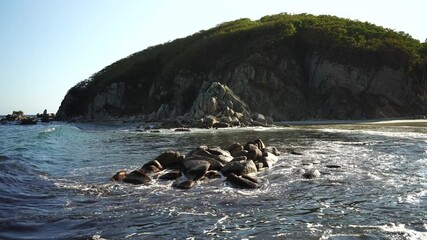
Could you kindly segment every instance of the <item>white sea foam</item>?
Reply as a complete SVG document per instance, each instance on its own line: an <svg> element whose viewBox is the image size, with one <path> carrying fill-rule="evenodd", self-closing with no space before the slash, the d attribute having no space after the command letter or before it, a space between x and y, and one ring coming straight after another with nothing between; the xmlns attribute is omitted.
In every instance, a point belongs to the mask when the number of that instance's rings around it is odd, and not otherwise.
<svg viewBox="0 0 427 240"><path fill-rule="evenodd" d="M42 131L44 133L48 133L52 132L56 130L56 128L52 127L53 128L49 128Z"/></svg>

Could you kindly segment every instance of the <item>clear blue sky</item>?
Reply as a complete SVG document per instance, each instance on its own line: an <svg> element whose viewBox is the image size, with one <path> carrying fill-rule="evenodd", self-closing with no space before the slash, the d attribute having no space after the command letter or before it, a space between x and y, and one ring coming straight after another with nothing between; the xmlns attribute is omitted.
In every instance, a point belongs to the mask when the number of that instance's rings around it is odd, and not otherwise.
<svg viewBox="0 0 427 240"><path fill-rule="evenodd" d="M87 78L104 67L122 58L151 46L189 35L204 29L208 29L220 23L246 17L256 20L264 16L283 12L296 13L326 14L369 22L399 31L404 31L423 42L427 37L427 0L355 0L351 1L337 0L267 0L260 1L244 0L218 0L214 1L192 0L59 0L0 0L0 115L10 113L14 110L22 110L27 114L35 114L47 108L49 112L56 112L67 91L78 82Z"/></svg>

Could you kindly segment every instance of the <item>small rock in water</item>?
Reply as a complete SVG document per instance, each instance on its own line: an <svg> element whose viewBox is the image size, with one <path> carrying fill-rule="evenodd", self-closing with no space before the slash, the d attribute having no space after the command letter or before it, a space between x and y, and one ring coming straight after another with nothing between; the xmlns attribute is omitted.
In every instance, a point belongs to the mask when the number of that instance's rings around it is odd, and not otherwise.
<svg viewBox="0 0 427 240"><path fill-rule="evenodd" d="M337 165L326 165L327 168L341 168L341 166Z"/></svg>
<svg viewBox="0 0 427 240"><path fill-rule="evenodd" d="M293 149L290 153L290 154L295 155L304 155L302 153L294 150Z"/></svg>
<svg viewBox="0 0 427 240"><path fill-rule="evenodd" d="M307 179L313 179L319 177L321 175L319 171L316 169L309 169L304 172L302 176Z"/></svg>
<svg viewBox="0 0 427 240"><path fill-rule="evenodd" d="M173 131L178 132L189 132L192 130L188 128L177 128Z"/></svg>

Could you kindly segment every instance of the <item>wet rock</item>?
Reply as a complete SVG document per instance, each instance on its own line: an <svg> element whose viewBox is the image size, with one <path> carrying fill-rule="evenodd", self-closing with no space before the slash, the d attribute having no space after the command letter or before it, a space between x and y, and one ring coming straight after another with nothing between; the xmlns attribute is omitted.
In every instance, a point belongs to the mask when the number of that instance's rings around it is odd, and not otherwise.
<svg viewBox="0 0 427 240"><path fill-rule="evenodd" d="M113 181L122 181L126 178L127 174L127 172L123 170L121 170L117 172L111 179Z"/></svg>
<svg viewBox="0 0 427 240"><path fill-rule="evenodd" d="M273 146L268 146L270 147L265 147L263 150L263 152L268 152L273 154L277 156L280 156L281 153L280 152L277 148Z"/></svg>
<svg viewBox="0 0 427 240"><path fill-rule="evenodd" d="M271 167L278 161L278 157L275 155L271 153L265 152L261 158L256 161L259 162L263 164L263 167Z"/></svg>
<svg viewBox="0 0 427 240"><path fill-rule="evenodd" d="M230 161L242 161L243 159L245 162L248 158L245 156L239 156L234 158Z"/></svg>
<svg viewBox="0 0 427 240"><path fill-rule="evenodd" d="M155 158L164 168L171 169L180 169L182 166L183 158L182 158L180 153L176 151L166 151Z"/></svg>
<svg viewBox="0 0 427 240"><path fill-rule="evenodd" d="M178 132L189 132L192 130L189 128L177 128L173 131Z"/></svg>
<svg viewBox="0 0 427 240"><path fill-rule="evenodd" d="M176 181L172 184L172 188L173 187L180 189L190 189L195 186L195 181L191 180L188 180L184 181Z"/></svg>
<svg viewBox="0 0 427 240"><path fill-rule="evenodd" d="M257 172L257 168L253 160L241 160L239 161L233 161L228 163L223 167L221 171L223 175L227 176L227 175L232 173L238 175L248 174Z"/></svg>
<svg viewBox="0 0 427 240"><path fill-rule="evenodd" d="M258 161L256 162L255 163L256 167L258 172L263 170L264 168L264 164L262 162Z"/></svg>
<svg viewBox="0 0 427 240"><path fill-rule="evenodd" d="M313 179L321 176L320 172L316 169L307 169L302 175L304 178L309 179Z"/></svg>
<svg viewBox="0 0 427 240"><path fill-rule="evenodd" d="M205 150L210 153L214 155L222 155L227 157L231 157L231 155L229 151L224 150L219 147L215 147L217 146L213 147L209 147L206 149Z"/></svg>
<svg viewBox="0 0 427 240"><path fill-rule="evenodd" d="M266 147L264 143L261 139L258 139L253 142L257 145L258 149L262 150Z"/></svg>
<svg viewBox="0 0 427 240"><path fill-rule="evenodd" d="M210 166L209 165L209 170L221 170L223 167L225 165L216 159L202 156L193 155L185 159L185 161L190 161L194 160L199 161L205 161L209 162Z"/></svg>
<svg viewBox="0 0 427 240"><path fill-rule="evenodd" d="M262 157L263 153L257 148L253 149L255 150L250 150L246 155L247 158L250 159L254 160L255 161Z"/></svg>
<svg viewBox="0 0 427 240"><path fill-rule="evenodd" d="M249 151L253 150L258 149L258 148L257 144L256 144L252 142L249 142L244 145L244 150Z"/></svg>
<svg viewBox="0 0 427 240"><path fill-rule="evenodd" d="M198 148L192 151L188 154L187 153L187 158L196 158L208 160L209 159L214 159L220 162L221 164L225 164L233 159L233 158L229 152L221 149L218 147L212 147L210 148L206 146L199 146Z"/></svg>
<svg viewBox="0 0 427 240"><path fill-rule="evenodd" d="M185 161L184 162L184 170L183 172L186 177L190 180L197 180L203 177L209 169L210 165L211 164L207 161L203 160L187 160Z"/></svg>
<svg viewBox="0 0 427 240"><path fill-rule="evenodd" d="M171 171L169 172L164 174L159 177L159 179L166 180L174 180L182 176L182 175L181 171Z"/></svg>
<svg viewBox="0 0 427 240"><path fill-rule="evenodd" d="M141 170L150 173L150 172L154 173L159 172L164 169L163 168L163 167L158 160L153 160L144 164L141 168Z"/></svg>
<svg viewBox="0 0 427 240"><path fill-rule="evenodd" d="M206 178L211 179L221 178L221 173L217 171L208 171L205 175Z"/></svg>
<svg viewBox="0 0 427 240"><path fill-rule="evenodd" d="M295 155L304 155L302 153L294 150L292 150L291 149L290 154Z"/></svg>
<svg viewBox="0 0 427 240"><path fill-rule="evenodd" d="M253 175L242 175L241 177L255 183L259 183L260 182L259 178Z"/></svg>
<svg viewBox="0 0 427 240"><path fill-rule="evenodd" d="M237 154L243 150L244 150L244 147L239 143L235 143L231 145L228 149L228 150L233 157L236 157Z"/></svg>
<svg viewBox="0 0 427 240"><path fill-rule="evenodd" d="M236 153L235 152L235 156L234 154L233 157L237 157L246 156L248 152L247 150L242 150Z"/></svg>
<svg viewBox="0 0 427 240"><path fill-rule="evenodd" d="M334 169L338 168L341 168L341 166L337 165L327 165L324 167L331 168L336 168Z"/></svg>
<svg viewBox="0 0 427 240"><path fill-rule="evenodd" d="M227 176L226 181L230 183L233 187L245 189L254 189L259 188L259 185L250 180L247 179L236 175L232 173Z"/></svg>
<svg viewBox="0 0 427 240"><path fill-rule="evenodd" d="M134 170L126 176L127 177L123 179L123 182L134 184L146 184L150 182L151 180L151 178L145 173L139 170Z"/></svg>

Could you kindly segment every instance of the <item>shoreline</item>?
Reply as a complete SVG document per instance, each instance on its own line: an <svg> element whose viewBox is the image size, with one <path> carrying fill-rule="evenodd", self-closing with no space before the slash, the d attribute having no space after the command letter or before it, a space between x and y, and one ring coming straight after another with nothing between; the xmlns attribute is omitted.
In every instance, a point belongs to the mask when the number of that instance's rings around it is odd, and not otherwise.
<svg viewBox="0 0 427 240"><path fill-rule="evenodd" d="M288 121L274 122L278 126L308 126L331 125L367 125L390 126L412 126L427 127L427 118L418 118L416 119L381 119L359 120L314 120L292 121Z"/></svg>

